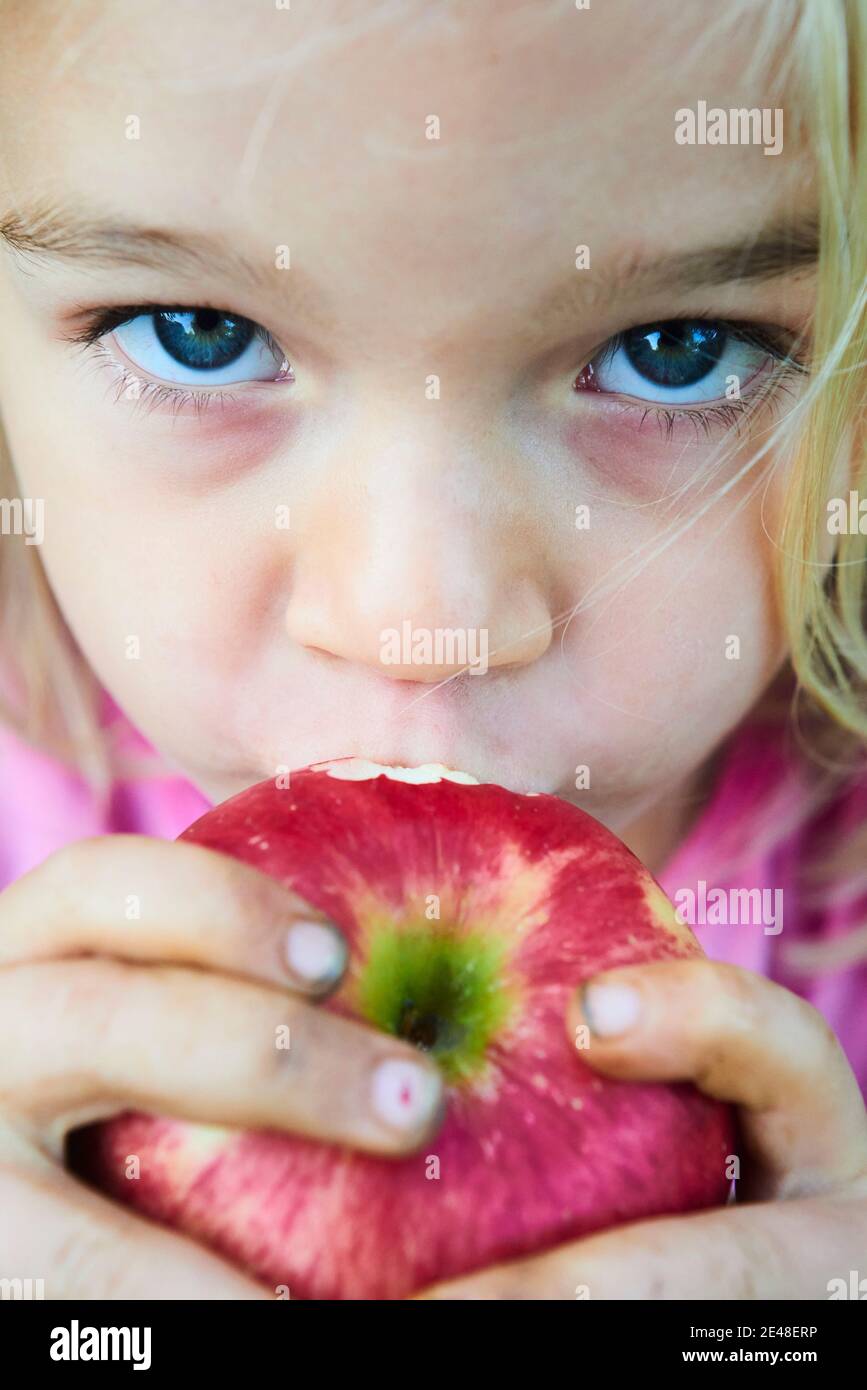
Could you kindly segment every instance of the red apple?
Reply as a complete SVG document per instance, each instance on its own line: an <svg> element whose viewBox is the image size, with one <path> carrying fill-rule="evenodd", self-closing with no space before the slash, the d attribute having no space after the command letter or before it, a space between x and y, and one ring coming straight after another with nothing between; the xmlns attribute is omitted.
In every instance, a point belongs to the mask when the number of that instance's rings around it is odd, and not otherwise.
<svg viewBox="0 0 867 1390"><path fill-rule="evenodd" d="M552 795L517 794L438 767L399 770L348 759L261 783L211 810L180 837L235 856L275 877L331 916L347 936L352 957L344 985L321 1007L356 1016L428 1048L443 1066L449 1103L444 1126L423 1152L405 1159L380 1158L274 1133L219 1130L133 1113L81 1132L74 1147L78 1170L149 1216L191 1233L269 1283L302 1298L398 1298L431 1283L625 1222L722 1204L727 1197L726 1157L733 1149L732 1113L688 1085L637 1084L602 1079L588 1067L565 1026L566 1001L579 982L608 967L702 954L697 942L643 865L615 836L587 814ZM133 1182L125 1177L127 1155L139 1156L141 1177Z"/></svg>

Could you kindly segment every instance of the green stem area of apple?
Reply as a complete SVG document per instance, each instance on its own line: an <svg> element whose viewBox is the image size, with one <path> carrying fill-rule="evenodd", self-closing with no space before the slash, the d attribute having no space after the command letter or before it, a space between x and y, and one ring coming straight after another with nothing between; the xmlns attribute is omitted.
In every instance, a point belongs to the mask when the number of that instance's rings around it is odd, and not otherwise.
<svg viewBox="0 0 867 1390"><path fill-rule="evenodd" d="M432 1054L449 1083L469 1082L483 1067L491 1040L501 1034L515 1003L503 983L503 967L508 943L496 934L473 932L453 933L442 929L432 934L429 924L404 925L399 929L383 921L371 930L369 954L357 985L356 1004L360 1015L378 1028L402 1038Z"/></svg>

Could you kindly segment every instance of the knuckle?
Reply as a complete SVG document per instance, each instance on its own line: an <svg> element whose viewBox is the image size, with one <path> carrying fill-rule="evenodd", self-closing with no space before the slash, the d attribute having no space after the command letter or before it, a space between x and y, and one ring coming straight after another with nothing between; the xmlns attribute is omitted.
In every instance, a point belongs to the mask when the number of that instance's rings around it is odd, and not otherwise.
<svg viewBox="0 0 867 1390"><path fill-rule="evenodd" d="M105 880L107 866L117 854L117 847L106 837L93 836L64 846L49 857L37 872L40 876L40 885L50 920L63 924L65 931L71 932L81 928L87 915L87 900L99 892L99 884Z"/></svg>
<svg viewBox="0 0 867 1390"><path fill-rule="evenodd" d="M814 1032L823 1052L831 1052L843 1056L842 1049L837 1035L825 1017L815 1005L797 996L792 995L793 1007L799 1016L804 1027Z"/></svg>
<svg viewBox="0 0 867 1390"><path fill-rule="evenodd" d="M839 1048L837 1037L825 1018L815 1006L779 984L742 967L722 962L707 962L710 988L707 992L708 998L720 1005L727 1029L745 1033L760 1029L765 1033L777 1018L786 1027L812 1031L835 1050Z"/></svg>
<svg viewBox="0 0 867 1390"><path fill-rule="evenodd" d="M112 1048L116 1044L118 1020L122 1017L126 971L119 962L103 961L73 962L29 968L31 986L20 1006L32 1015L23 1046L10 1047L2 1088L7 1099L42 1126L58 1113L88 1102L104 1093ZM65 1039L63 1047L57 1045L59 1039Z"/></svg>
<svg viewBox="0 0 867 1390"><path fill-rule="evenodd" d="M291 900L285 890L271 878L255 868L224 853L203 846L189 845L184 847L191 871L200 875L220 907L221 916L225 923L243 931L245 946L260 945L273 939L274 929L281 917L288 920L291 913Z"/></svg>
<svg viewBox="0 0 867 1390"><path fill-rule="evenodd" d="M712 1031L716 1033L735 1033L741 1036L751 1036L765 1025L763 1002L761 996L761 980L743 968L720 962L708 962L707 987L703 1003L707 1009Z"/></svg>
<svg viewBox="0 0 867 1390"><path fill-rule="evenodd" d="M282 916L288 925L289 911L288 900L284 902L274 882L261 873L221 856L224 861L221 867L220 889L224 893L231 920L243 934L245 946L259 950L274 947L275 934Z"/></svg>
<svg viewBox="0 0 867 1390"><path fill-rule="evenodd" d="M112 1023L123 1010L134 968L120 961L106 958L51 962L38 972L45 977L44 1008L57 1019L61 1033L65 1034L68 1027L85 1027L90 1035Z"/></svg>
<svg viewBox="0 0 867 1390"><path fill-rule="evenodd" d="M159 872L167 853L174 848L171 844L142 834L118 833L110 835L97 835L83 838L60 848L45 860L39 872L43 872L55 889L74 903L80 903L84 894L92 891L104 882L132 878L145 866L150 874Z"/></svg>
<svg viewBox="0 0 867 1390"><path fill-rule="evenodd" d="M94 836L75 841L56 850L44 863L43 868L45 874L56 888L74 891L101 867L107 852L106 837Z"/></svg>
<svg viewBox="0 0 867 1390"><path fill-rule="evenodd" d="M83 1035L87 1038L91 1055L97 1055L119 1017L123 1015L132 969L121 962L109 959L79 959L49 963L32 967L32 1002L44 1021L45 1048L46 1052L60 1039ZM66 1062L65 1050L58 1048L58 1060ZM80 1047L74 1050L80 1054Z"/></svg>
<svg viewBox="0 0 867 1390"><path fill-rule="evenodd" d="M315 1069L317 1057L322 1060L326 1052L327 1036L324 1041L320 1021L314 1008L287 997L280 1011L279 1017L275 1017L270 1038L266 1040L264 1066L267 1076L282 1085L289 1076L296 1078Z"/></svg>
<svg viewBox="0 0 867 1390"><path fill-rule="evenodd" d="M392 1056L394 1052L386 1036L345 1019L330 1010L303 1000L286 998L274 1022L274 1028L266 1045L268 1057L265 1063L268 1084L274 1083L283 1088L290 1083L296 1096L307 1095L322 1114L336 1114L356 1104L359 1081L374 1065L378 1057Z"/></svg>

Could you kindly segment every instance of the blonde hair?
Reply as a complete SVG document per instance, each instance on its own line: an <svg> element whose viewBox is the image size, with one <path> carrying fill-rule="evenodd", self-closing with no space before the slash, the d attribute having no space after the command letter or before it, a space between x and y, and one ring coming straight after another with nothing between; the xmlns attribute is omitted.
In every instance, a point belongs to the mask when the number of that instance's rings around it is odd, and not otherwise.
<svg viewBox="0 0 867 1390"><path fill-rule="evenodd" d="M865 368L867 357L867 2L843 0L832 4L814 2L803 6L796 40L801 50L801 78L814 121L814 146L818 178L820 250L813 342L813 376L802 405L804 420L798 432L781 534L777 576L779 598L796 681L793 711L796 726L802 704L807 734L803 747L825 771L822 800L833 799L842 784L867 770L867 536L855 528L840 534L831 568L818 563L819 527L827 522L826 502L844 449L848 475L844 486L867 498L867 449L865 445ZM807 870L818 885L835 882L849 898L867 893L867 821L844 845L822 847Z"/></svg>
<svg viewBox="0 0 867 1390"><path fill-rule="evenodd" d="M820 247L810 384L774 435L792 464L775 564L778 599L790 656L785 679L775 683L764 706L791 723L813 775L814 794L804 804L802 818L814 814L865 768L867 748L867 536L854 531L840 536L833 562L822 563L819 553L826 504L845 448L849 487L867 497L867 451L864 446L864 365L867 360L867 83L867 0L804 0L795 8L778 2L767 5L761 53L767 61L784 53L786 78L799 84L801 115L812 141L818 186ZM104 793L113 774L112 754L99 723L100 686L69 631L48 583L36 547L8 543L0 548L0 645L15 688L3 693L0 713L24 739L70 763ZM845 847L822 846L810 867L817 880L852 896L867 890L867 822ZM0 439L0 495L13 497L16 489L13 467ZM731 6L725 21L735 23L737 6Z"/></svg>

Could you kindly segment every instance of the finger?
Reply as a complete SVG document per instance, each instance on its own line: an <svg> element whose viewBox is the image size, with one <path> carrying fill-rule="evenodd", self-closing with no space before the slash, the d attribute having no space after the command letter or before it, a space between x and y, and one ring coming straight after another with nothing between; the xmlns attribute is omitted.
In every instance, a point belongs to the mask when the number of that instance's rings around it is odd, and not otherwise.
<svg viewBox="0 0 867 1390"><path fill-rule="evenodd" d="M793 1202L758 1204L682 1217L656 1219L598 1235L533 1258L502 1265L429 1289L418 1297L430 1300L561 1300L588 1299L694 1300L827 1299L851 1282L851 1271L863 1268L863 1253L867 1245L867 1199L863 1188L846 1198L813 1198Z"/></svg>
<svg viewBox="0 0 867 1390"><path fill-rule="evenodd" d="M261 1300L269 1298L269 1291L195 1243L137 1218L56 1170L52 1174L12 1170L0 1166L0 1211L4 1212L0 1262L4 1276L40 1279L45 1299L144 1299Z"/></svg>
<svg viewBox="0 0 867 1390"><path fill-rule="evenodd" d="M0 1107L25 1120L55 1155L67 1130L130 1107L200 1122L242 1128L275 1128L382 1153L403 1153L416 1147L439 1123L443 1091L438 1066L408 1044L276 990L213 974L173 967L138 967L104 959L17 965L0 972Z"/></svg>
<svg viewBox="0 0 867 1390"><path fill-rule="evenodd" d="M568 1024L572 1037L581 1022L589 1028L589 1045L580 1053L590 1066L609 1076L628 1080L693 1081L705 1094L740 1106L741 1127L747 1155L756 1163L752 1175L747 1174L747 1195L789 1197L815 1193L841 1186L867 1171L867 1115L858 1085L837 1039L818 1011L783 987L738 967L697 959L656 963L606 972L585 983L570 1005Z"/></svg>
<svg viewBox="0 0 867 1390"><path fill-rule="evenodd" d="M194 964L267 981L318 996L332 989L344 971L347 954L342 935L325 917L274 880L233 858L194 844L163 841L133 834L85 840L65 848L13 883L3 894L3 926L0 932L0 966L27 960L100 954L141 961L160 960Z"/></svg>

